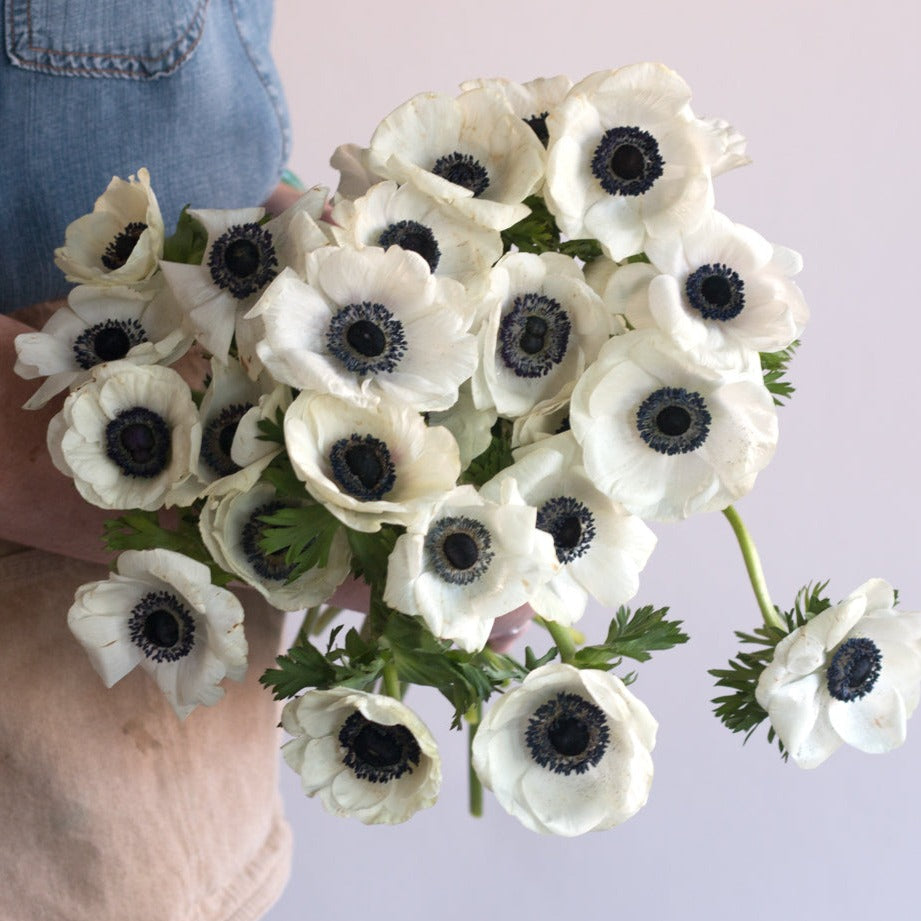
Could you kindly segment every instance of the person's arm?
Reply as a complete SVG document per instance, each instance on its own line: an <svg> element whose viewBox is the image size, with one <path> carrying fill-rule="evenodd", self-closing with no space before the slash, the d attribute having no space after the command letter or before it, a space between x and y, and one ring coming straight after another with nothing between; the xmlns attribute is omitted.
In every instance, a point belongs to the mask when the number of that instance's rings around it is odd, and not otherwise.
<svg viewBox="0 0 921 921"><path fill-rule="evenodd" d="M114 514L91 506L79 495L72 482L53 466L46 445L47 423L61 407L62 397L53 400L43 410L25 411L20 408L37 388L41 381L22 380L12 371L16 360L14 341L16 335L31 331L29 327L7 316L0 316L0 538L73 557L96 562L108 562L112 554L104 549L102 539L104 520Z"/></svg>

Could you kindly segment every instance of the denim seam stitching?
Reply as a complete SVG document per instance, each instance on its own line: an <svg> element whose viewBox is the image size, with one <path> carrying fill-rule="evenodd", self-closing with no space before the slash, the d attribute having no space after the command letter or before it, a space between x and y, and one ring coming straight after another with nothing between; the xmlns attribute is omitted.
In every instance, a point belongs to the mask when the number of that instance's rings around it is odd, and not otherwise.
<svg viewBox="0 0 921 921"><path fill-rule="evenodd" d="M197 31L186 50L164 70L156 73L151 76L165 76L174 72L190 57L197 47L203 34L205 13L210 0L199 0L186 29L159 56L99 51L67 51L36 46L33 42L32 13L32 0L26 0L25 17L27 43L24 50L34 54L35 58L23 57L16 41L18 32L16 28L17 12L15 0L10 0L8 7L7 51L12 61L24 69L78 76L83 75L115 75L131 79L142 79L144 75L135 73L118 66L78 66L74 64L59 64L38 60L39 54L68 59L94 58L105 60L145 63L156 63L168 58L175 48L190 40L190 36ZM18 10L20 18L24 15Z"/></svg>
<svg viewBox="0 0 921 921"><path fill-rule="evenodd" d="M263 71L255 54L241 27L237 10L237 0L231 0L230 7L235 29L249 61L262 85L271 104L277 121L282 140L280 158L277 171L279 177L287 161L290 151L290 128L288 124L278 98L278 89Z"/></svg>

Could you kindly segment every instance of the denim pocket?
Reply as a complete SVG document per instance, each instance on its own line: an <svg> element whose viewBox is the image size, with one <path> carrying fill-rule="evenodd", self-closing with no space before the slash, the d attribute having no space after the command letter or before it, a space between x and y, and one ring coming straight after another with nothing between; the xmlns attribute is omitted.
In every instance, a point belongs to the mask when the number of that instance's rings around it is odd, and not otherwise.
<svg viewBox="0 0 921 921"><path fill-rule="evenodd" d="M27 70L66 76L150 80L172 74L192 55L201 37L209 0L162 0L156 3L131 0L4 0L7 53L13 64Z"/></svg>

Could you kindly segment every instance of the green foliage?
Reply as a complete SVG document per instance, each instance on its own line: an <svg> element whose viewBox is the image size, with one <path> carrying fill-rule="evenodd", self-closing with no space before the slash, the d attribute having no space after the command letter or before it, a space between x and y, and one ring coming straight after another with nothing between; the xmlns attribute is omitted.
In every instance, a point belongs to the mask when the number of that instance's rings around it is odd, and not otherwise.
<svg viewBox="0 0 921 921"><path fill-rule="evenodd" d="M511 446L511 436L512 428L511 423L504 419L498 419L492 428L492 439L488 447L470 463L459 479L460 484L471 484L478 488L491 479L502 470L511 465L513 461Z"/></svg>
<svg viewBox="0 0 921 921"><path fill-rule="evenodd" d="M558 251L560 244L560 232L553 216L540 196L529 196L523 203L531 209L530 215L503 231L501 235L506 254L514 247L520 251L538 254L549 251Z"/></svg>
<svg viewBox="0 0 921 921"><path fill-rule="evenodd" d="M283 447L285 446L284 429L284 411L280 407L276 410L275 419L261 419L256 423L260 433L258 437L261 440L273 442Z"/></svg>
<svg viewBox="0 0 921 921"><path fill-rule="evenodd" d="M340 686L368 690L381 679L385 668L393 668L401 684L436 687L454 706L452 728L459 728L465 713L473 706L488 699L495 690L509 680L523 678L527 671L513 660L486 649L475 654L453 649L450 642L435 638L422 621L384 607L379 599L372 599L372 611L368 622L381 628L379 635L372 629L360 633L353 629L348 631L341 646L335 646L340 630L334 630L325 654L303 636L287 654L276 658L277 668L267 670L260 679L263 684L273 689L277 699L292 697L308 688L326 688Z"/></svg>
<svg viewBox="0 0 921 921"><path fill-rule="evenodd" d="M181 212L175 232L164 240L164 260L172 262L197 265L201 265L207 245L207 233L203 225L191 216L186 205Z"/></svg>
<svg viewBox="0 0 921 921"><path fill-rule="evenodd" d="M738 641L751 648L747 651L741 650L726 668L709 670L709 674L716 678L715 686L729 689L730 693L713 698L714 713L731 732L745 732L744 743L769 715L758 702L755 693L762 671L772 661L777 643L794 630L802 626L831 605L824 593L828 581L805 586L797 593L793 608L785 612L775 608L786 625L786 631L764 625L756 628L750 633L735 631ZM787 755L773 727L769 727L767 736L770 743L776 741L785 760Z"/></svg>
<svg viewBox="0 0 921 921"><path fill-rule="evenodd" d="M104 524L104 542L107 549L118 552L126 550L141 550L161 548L177 552L207 565L211 571L211 579L214 585L226 586L234 577L219 567L212 559L202 540L198 526L198 513L200 503L189 509L181 510L175 523L175 527L169 528L162 525L157 511L132 510L117 518L107 520Z"/></svg>
<svg viewBox="0 0 921 921"><path fill-rule="evenodd" d="M682 622L667 620L668 607L656 608L648 604L631 614L629 607L622 606L611 620L605 641L597 645L586 646L576 652L571 663L581 668L613 669L620 665L625 656L641 662L648 661L653 651L665 650L688 641L688 636L681 630Z"/></svg>
<svg viewBox="0 0 921 921"><path fill-rule="evenodd" d="M602 252L601 246L595 239L579 239L562 242L559 246L559 252L587 263L601 256Z"/></svg>
<svg viewBox="0 0 921 921"><path fill-rule="evenodd" d="M800 343L798 339L786 348L778 352L768 353L760 353L760 359L765 385L773 397L775 405L783 405L784 401L789 399L795 391L794 387L785 377L794 354Z"/></svg>
<svg viewBox="0 0 921 921"><path fill-rule="evenodd" d="M348 542L352 553L352 574L382 591L386 580L388 558L392 552L397 539L404 529L389 525L384 525L376 532L363 532L347 529Z"/></svg>
<svg viewBox="0 0 921 921"><path fill-rule="evenodd" d="M342 525L323 505L316 503L282 508L270 514L260 516L260 520L267 526L262 531L259 543L260 549L267 554L284 553L286 565L294 567L288 577L289 584L310 570L327 566L331 543Z"/></svg>

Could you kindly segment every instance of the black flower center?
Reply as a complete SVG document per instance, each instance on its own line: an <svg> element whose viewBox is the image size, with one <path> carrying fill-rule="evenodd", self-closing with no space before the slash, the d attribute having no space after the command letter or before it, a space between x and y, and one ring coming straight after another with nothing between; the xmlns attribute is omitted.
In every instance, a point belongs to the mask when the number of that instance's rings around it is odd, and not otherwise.
<svg viewBox="0 0 921 921"><path fill-rule="evenodd" d="M123 359L133 347L148 341L146 331L136 319L124 320L109 319L87 328L74 340L73 347L76 362L80 368L87 370L101 363Z"/></svg>
<svg viewBox="0 0 921 921"><path fill-rule="evenodd" d="M248 563L259 576L270 581L287 581L295 568L294 564L289 564L286 559L286 552L282 550L271 553L265 551L262 546L262 542L266 535L266 530L272 526L263 520L288 507L277 500L255 507L241 530L241 547Z"/></svg>
<svg viewBox="0 0 921 921"><path fill-rule="evenodd" d="M129 619L128 626L131 641L143 651L146 657L156 662L173 662L189 654L194 644L195 624L189 609L177 595L166 591L154 591L144 595L132 609Z"/></svg>
<svg viewBox="0 0 921 921"><path fill-rule="evenodd" d="M354 711L347 719L340 730L338 740L344 751L342 762L352 770L357 777L375 783L387 783L413 771L420 761L421 751L417 741L411 731L404 724L386 725L369 720L358 711Z"/></svg>
<svg viewBox="0 0 921 921"><path fill-rule="evenodd" d="M860 637L849 639L842 644L834 655L828 667L826 677L828 690L832 697L847 702L862 698L872 690L881 672L882 655L877 645L870 638Z"/></svg>
<svg viewBox="0 0 921 921"><path fill-rule="evenodd" d="M407 346L402 323L382 304L366 301L343 306L331 319L327 332L327 347L330 353L342 363L348 371L358 374L392 373L396 369L406 352Z"/></svg>
<svg viewBox="0 0 921 921"><path fill-rule="evenodd" d="M240 420L247 411L252 408L252 404L232 404L223 408L203 429L200 456L204 465L218 477L230 476L241 469L231 458L231 448Z"/></svg>
<svg viewBox="0 0 921 921"><path fill-rule="evenodd" d="M488 188L490 181L488 173L484 166L470 154L464 154L456 151L451 154L439 157L432 168L432 172L436 175L471 191L474 197L478 197Z"/></svg>
<svg viewBox="0 0 921 921"><path fill-rule="evenodd" d="M101 261L104 267L110 271L118 269L125 265L132 253L141 235L147 228L147 224L142 222L131 222L115 237L110 241L101 257Z"/></svg>
<svg viewBox="0 0 921 921"><path fill-rule="evenodd" d="M596 533L593 515L587 506L572 497L559 496L550 499L539 508L536 520L536 527L548 533L553 537L557 557L560 563L568 563L584 554L592 544Z"/></svg>
<svg viewBox="0 0 921 921"><path fill-rule="evenodd" d="M595 704L574 693L560 692L535 710L529 720L525 735L525 741L533 759L539 765L559 774L584 773L599 763L607 750L609 742L609 731L604 712Z"/></svg>
<svg viewBox="0 0 921 921"><path fill-rule="evenodd" d="M432 230L427 226L413 220L401 220L388 226L380 235L378 245L385 249L395 245L405 250L414 252L423 257L428 264L431 272L435 272L441 257L441 252L437 241Z"/></svg>
<svg viewBox="0 0 921 921"><path fill-rule="evenodd" d="M734 270L721 263L702 265L687 278L685 289L691 307L695 309L706 319L725 321L736 317L743 309L745 305L744 280Z"/></svg>
<svg viewBox="0 0 921 921"><path fill-rule="evenodd" d="M671 455L687 453L696 450L706 441L712 419L702 395L681 388L664 387L654 392L643 401L636 412L636 423L639 434L652 449L662 454Z"/></svg>
<svg viewBox="0 0 921 921"><path fill-rule="evenodd" d="M556 300L537 293L528 293L516 297L509 312L501 319L498 337L498 350L505 365L519 377L536 378L546 376L566 355L572 323L567 313Z"/></svg>
<svg viewBox="0 0 921 921"><path fill-rule="evenodd" d="M488 569L495 554L491 548L492 540L489 530L479 521L469 516L447 516L433 523L426 536L424 543L428 564L443 581L457 585L467 585L481 578Z"/></svg>
<svg viewBox="0 0 921 921"><path fill-rule="evenodd" d="M545 148L549 145L549 133L546 120L550 112L545 111L523 119L534 132Z"/></svg>
<svg viewBox="0 0 921 921"><path fill-rule="evenodd" d="M384 442L368 434L364 435L354 433L348 437L336 441L330 450L330 461L333 477L344 492L362 501L375 501L381 499L394 488L396 477L395 469L389 450Z"/></svg>
<svg viewBox="0 0 921 921"><path fill-rule="evenodd" d="M169 464L171 456L171 432L167 423L160 415L145 407L138 406L123 411L107 424L105 433L106 455L126 476L151 479L163 472Z"/></svg>
<svg viewBox="0 0 921 921"><path fill-rule="evenodd" d="M615 127L605 132L595 150L591 165L592 173L599 181L604 190L613 195L637 196L645 193L663 173L664 165L656 139L649 133L637 127Z"/></svg>
<svg viewBox="0 0 921 921"><path fill-rule="evenodd" d="M217 239L211 249L208 264L213 281L218 287L228 290L234 298L243 299L261 290L275 277L278 263L271 233L255 222L231 227Z"/></svg>

